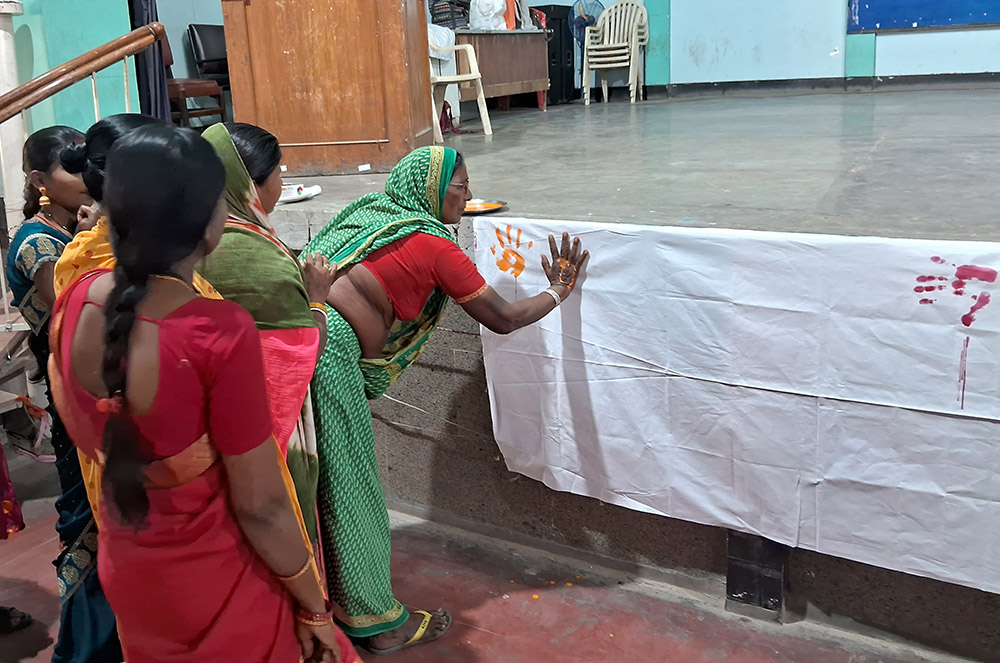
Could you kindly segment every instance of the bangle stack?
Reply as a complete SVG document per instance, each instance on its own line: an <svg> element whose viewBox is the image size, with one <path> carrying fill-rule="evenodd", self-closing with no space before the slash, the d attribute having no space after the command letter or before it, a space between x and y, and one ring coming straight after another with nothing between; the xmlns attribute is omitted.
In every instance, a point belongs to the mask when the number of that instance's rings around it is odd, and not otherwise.
<svg viewBox="0 0 1000 663"><path fill-rule="evenodd" d="M325 626L333 622L332 613L332 606L328 600L325 604L325 612L316 613L306 610L300 606L295 611L294 616L297 621L305 625L317 627L321 626ZM290 576L278 576L281 582L286 584L294 581L302 577L310 570L315 568L316 561L314 555L310 553L308 559L299 571Z"/></svg>
<svg viewBox="0 0 1000 663"><path fill-rule="evenodd" d="M310 308L312 312L316 312L321 313L324 317L324 319L328 319L328 311L325 304L318 302L310 302Z"/></svg>
<svg viewBox="0 0 1000 663"><path fill-rule="evenodd" d="M331 603L326 602L326 612L316 613L310 612L300 607L296 609L294 616L299 623L309 626L319 627L328 625L333 623L332 610Z"/></svg>
<svg viewBox="0 0 1000 663"><path fill-rule="evenodd" d="M548 288L542 292L549 294L553 299L556 307L560 306L563 300L555 290L551 288Z"/></svg>

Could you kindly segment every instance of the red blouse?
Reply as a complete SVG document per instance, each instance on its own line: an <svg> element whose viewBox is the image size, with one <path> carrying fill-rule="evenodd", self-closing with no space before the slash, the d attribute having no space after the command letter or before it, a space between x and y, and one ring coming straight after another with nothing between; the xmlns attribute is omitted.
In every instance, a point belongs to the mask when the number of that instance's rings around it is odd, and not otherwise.
<svg viewBox="0 0 1000 663"><path fill-rule="evenodd" d="M247 312L232 302L205 299L198 297L180 306L162 319L136 318L159 326L159 384L151 411L134 419L151 447L152 455L158 459L176 455L207 433L220 455L241 455L267 441L273 432L264 381L259 337L254 322ZM76 445L88 452L102 446L103 431L108 415L96 411L96 400L73 377L70 364L64 358L69 409L77 416L67 418L66 424ZM63 357L68 359L77 322L85 304L103 305L87 298L90 283L86 283L60 304L66 313L63 333Z"/></svg>
<svg viewBox="0 0 1000 663"><path fill-rule="evenodd" d="M292 599L249 544L230 505L226 468L218 461L197 477L172 487L147 486L149 509L146 526L138 530L120 523L106 499L101 501L98 562L101 584L117 618L126 660L150 663L183 663L191 661L290 662L300 660L300 649L295 635ZM195 298L159 320L141 318L158 326L159 371L157 392L149 412L134 419L156 459L177 455L207 433L213 447L222 455L240 455L269 441L272 431L258 332L250 315L232 302ZM65 291L56 306L57 329L54 336L60 359L54 368L63 388L56 390L56 404L75 444L92 458L103 445L103 434L108 415L98 412L96 399L76 380L71 354L73 338L94 277L84 277Z"/></svg>
<svg viewBox="0 0 1000 663"><path fill-rule="evenodd" d="M439 287L459 304L466 303L484 293L488 286L472 262L454 242L428 234L418 232L393 242L370 254L361 262L378 280L386 292L397 318L405 321L415 319L421 312L432 290Z"/></svg>

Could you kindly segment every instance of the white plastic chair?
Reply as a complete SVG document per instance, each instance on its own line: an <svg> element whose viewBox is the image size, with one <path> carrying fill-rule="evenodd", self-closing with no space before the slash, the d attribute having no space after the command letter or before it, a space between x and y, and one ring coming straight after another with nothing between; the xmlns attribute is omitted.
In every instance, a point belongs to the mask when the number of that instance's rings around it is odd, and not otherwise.
<svg viewBox="0 0 1000 663"><path fill-rule="evenodd" d="M445 91L448 85L469 82L473 82L477 92L477 102L485 135L493 134L483 89L479 67L474 48L471 44L462 44L453 46L443 47L431 42L431 48L440 51L452 51L456 53L456 68L458 64L458 53L465 52L468 62L468 69L469 73L450 76L438 76L432 73L431 78L433 123L434 139L435 143L443 143L443 137L440 126L441 113L444 101Z"/></svg>
<svg viewBox="0 0 1000 663"><path fill-rule="evenodd" d="M596 25L586 28L582 83L586 105L590 105L590 88L591 72L600 70L600 75L604 102L608 102L608 91L607 70L628 68L630 99L633 104L641 97L644 78L642 52L649 39L648 16L646 8L633 0L620 0L609 7L601 14Z"/></svg>

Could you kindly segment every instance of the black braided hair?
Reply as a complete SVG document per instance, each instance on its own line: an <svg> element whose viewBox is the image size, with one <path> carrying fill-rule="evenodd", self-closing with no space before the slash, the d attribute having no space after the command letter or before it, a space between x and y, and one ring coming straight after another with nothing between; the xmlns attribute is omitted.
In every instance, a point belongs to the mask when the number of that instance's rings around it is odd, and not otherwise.
<svg viewBox="0 0 1000 663"><path fill-rule="evenodd" d="M274 170L279 167L282 155L278 140L274 135L255 125L244 123L228 122L224 123L251 178L257 186L263 186Z"/></svg>
<svg viewBox="0 0 1000 663"><path fill-rule="evenodd" d="M39 130L30 135L24 144L22 156L22 165L26 178L24 193L25 203L23 207L24 218L29 219L38 213L41 209L40 202L41 192L32 184L27 176L33 171L38 171L48 173L54 164L59 163L60 152L68 146L82 142L84 135L79 131L70 127L60 125Z"/></svg>
<svg viewBox="0 0 1000 663"><path fill-rule="evenodd" d="M175 265L198 251L220 199L225 181L225 171L212 146L194 131L157 124L135 129L116 142L108 154L104 201L110 220L112 245L117 261L114 286L105 305L105 346L101 373L108 397L121 404L112 411L104 431L103 449L107 457L102 486L124 523L139 528L145 524L150 504L144 485L144 466L152 460L148 444L129 413L127 371L130 337L136 318L136 309L145 297L150 276L171 274Z"/></svg>
<svg viewBox="0 0 1000 663"><path fill-rule="evenodd" d="M60 160L64 169L73 174L81 173L90 196L97 202L102 202L105 170L108 153L115 142L128 133L138 128L155 124L163 124L159 119L137 114L116 114L103 119L90 127L86 133L84 141L69 146L61 151Z"/></svg>

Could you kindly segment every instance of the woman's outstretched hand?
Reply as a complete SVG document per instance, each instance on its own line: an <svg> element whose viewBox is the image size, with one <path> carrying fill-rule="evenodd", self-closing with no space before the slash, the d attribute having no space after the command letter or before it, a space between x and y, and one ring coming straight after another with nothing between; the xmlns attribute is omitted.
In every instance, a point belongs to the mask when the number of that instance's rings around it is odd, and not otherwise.
<svg viewBox="0 0 1000 663"><path fill-rule="evenodd" d="M541 258L542 267L553 289L558 288L565 288L565 295L560 295L564 301L576 284L580 269L589 256L589 252L582 249L580 238L573 238L571 243L569 232L562 232L561 246L557 247L556 239L553 235L549 235L548 239L550 251L552 257L551 262L548 257L543 254Z"/></svg>
<svg viewBox="0 0 1000 663"><path fill-rule="evenodd" d="M320 254L312 254L303 257L303 267L307 292L311 302L325 302L331 287L337 275L337 267Z"/></svg>

